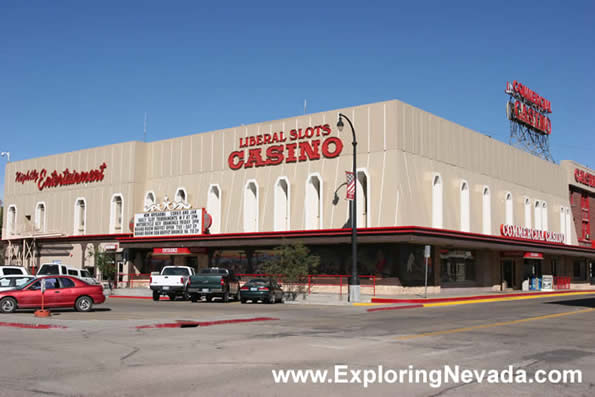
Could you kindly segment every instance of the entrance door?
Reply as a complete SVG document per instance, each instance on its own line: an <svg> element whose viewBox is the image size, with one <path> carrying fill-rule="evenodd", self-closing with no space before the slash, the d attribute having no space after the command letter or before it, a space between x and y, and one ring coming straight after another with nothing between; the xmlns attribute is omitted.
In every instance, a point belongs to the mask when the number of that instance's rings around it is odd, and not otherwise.
<svg viewBox="0 0 595 397"><path fill-rule="evenodd" d="M515 264L513 260L503 260L501 263L502 268L501 271L502 276L503 288L515 288Z"/></svg>

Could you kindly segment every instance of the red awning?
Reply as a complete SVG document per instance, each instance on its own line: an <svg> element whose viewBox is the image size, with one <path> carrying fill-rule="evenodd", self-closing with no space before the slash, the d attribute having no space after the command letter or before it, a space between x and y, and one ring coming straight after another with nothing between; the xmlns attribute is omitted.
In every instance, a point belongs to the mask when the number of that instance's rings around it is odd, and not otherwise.
<svg viewBox="0 0 595 397"><path fill-rule="evenodd" d="M530 252L526 252L523 256L524 259L531 259L544 260L543 255L542 253Z"/></svg>

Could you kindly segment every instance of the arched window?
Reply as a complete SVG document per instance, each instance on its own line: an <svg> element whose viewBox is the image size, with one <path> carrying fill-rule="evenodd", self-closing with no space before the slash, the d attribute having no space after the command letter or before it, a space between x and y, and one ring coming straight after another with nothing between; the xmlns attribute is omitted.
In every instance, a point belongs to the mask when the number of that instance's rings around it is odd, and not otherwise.
<svg viewBox="0 0 595 397"><path fill-rule="evenodd" d="M482 220L483 218L482 227L483 234L491 234L491 197L489 187L484 186L482 194Z"/></svg>
<svg viewBox="0 0 595 397"><path fill-rule="evenodd" d="M548 209L547 202L544 201L540 204L542 205L541 220L542 226L542 230L547 231L548 229Z"/></svg>
<svg viewBox="0 0 595 397"><path fill-rule="evenodd" d="M145 196L144 203L144 211L146 212L150 210L152 206L156 204L156 199L155 195L153 191L148 191Z"/></svg>
<svg viewBox="0 0 595 397"><path fill-rule="evenodd" d="M438 174L433 175L432 188L432 227L437 228L443 228L443 188L441 176Z"/></svg>
<svg viewBox="0 0 595 397"><path fill-rule="evenodd" d="M218 184L213 184L209 186L207 202L207 212L211 215L212 219L212 224L209 230L212 233L221 233L221 192L220 188Z"/></svg>
<svg viewBox="0 0 595 397"><path fill-rule="evenodd" d="M531 228L531 208L530 199L526 197L524 199L524 213L525 227L527 228Z"/></svg>
<svg viewBox="0 0 595 397"><path fill-rule="evenodd" d="M460 187L460 230L466 232L470 232L470 205L469 186L466 181L462 181Z"/></svg>
<svg viewBox="0 0 595 397"><path fill-rule="evenodd" d="M123 198L121 194L114 194L111 199L110 212L110 233L122 233L123 229Z"/></svg>
<svg viewBox="0 0 595 397"><path fill-rule="evenodd" d="M86 200L83 198L78 198L75 200L74 213L74 235L80 235L85 234L86 230Z"/></svg>
<svg viewBox="0 0 595 397"><path fill-rule="evenodd" d="M560 233L564 234L566 241L566 233L567 235L566 228L566 224L565 207L561 206L560 209Z"/></svg>
<svg viewBox="0 0 595 397"><path fill-rule="evenodd" d="M38 232L42 232L42 233L46 231L46 206L44 202L40 202L36 204L35 215L35 230Z"/></svg>
<svg viewBox="0 0 595 397"><path fill-rule="evenodd" d="M541 217L542 211L541 203L539 200L535 200L534 205L534 220L535 226L534 224L534 229L539 230L543 229L542 228L542 215Z"/></svg>
<svg viewBox="0 0 595 397"><path fill-rule="evenodd" d="M322 229L322 180L319 174L311 174L308 178L306 184L305 211L305 230Z"/></svg>
<svg viewBox="0 0 595 397"><path fill-rule="evenodd" d="M255 180L251 180L246 183L244 191L244 232L258 232L258 217L259 213L258 198L258 186Z"/></svg>
<svg viewBox="0 0 595 397"><path fill-rule="evenodd" d="M274 231L283 231L290 230L290 187L288 179L285 177L279 177L276 182L275 186L274 201Z"/></svg>
<svg viewBox="0 0 595 397"><path fill-rule="evenodd" d="M566 243L571 245L572 241L572 231L571 226L572 228L570 209L566 207L565 211L565 215L566 233Z"/></svg>
<svg viewBox="0 0 595 397"><path fill-rule="evenodd" d="M182 187L181 187L176 190L175 198L175 202L187 203L187 196L186 189Z"/></svg>
<svg viewBox="0 0 595 397"><path fill-rule="evenodd" d="M362 228L369 227L369 201L368 197L369 189L368 175L366 170L357 170L357 188L356 192L357 196L357 207L356 211L357 215L357 227Z"/></svg>
<svg viewBox="0 0 595 397"><path fill-rule="evenodd" d="M514 224L513 203L513 199L512 195L509 191L505 196L505 223L509 225L513 225Z"/></svg>
<svg viewBox="0 0 595 397"><path fill-rule="evenodd" d="M8 207L7 228L7 232L8 236L14 236L16 233L17 211L17 207L15 205L11 205Z"/></svg>

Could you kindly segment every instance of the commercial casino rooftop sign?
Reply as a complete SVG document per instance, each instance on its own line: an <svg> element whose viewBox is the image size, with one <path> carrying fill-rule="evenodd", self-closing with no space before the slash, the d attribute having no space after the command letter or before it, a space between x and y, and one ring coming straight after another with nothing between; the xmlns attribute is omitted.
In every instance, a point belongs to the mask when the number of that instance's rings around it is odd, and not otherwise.
<svg viewBox="0 0 595 397"><path fill-rule="evenodd" d="M16 172L15 182L23 184L27 182L31 182L35 183L40 191L49 188L96 182L103 181L105 176L104 171L107 167L106 163L104 162L96 169L85 171L70 170L67 168L61 172L55 170L51 172L47 171L45 168L40 170L30 170L25 173L20 172Z"/></svg>
<svg viewBox="0 0 595 397"><path fill-rule="evenodd" d="M524 125L533 130L539 133L547 135L551 135L551 122L548 116L552 111L551 102L519 82L515 80L511 83L507 82L505 92L515 99L507 104L507 115L509 119Z"/></svg>
<svg viewBox="0 0 595 397"><path fill-rule="evenodd" d="M330 158L338 157L342 152L343 144L340 138L331 135L332 131L329 124L293 129L288 132L280 131L239 138L239 150L231 152L228 157L228 164L230 169L237 170L244 168L271 166L287 163L294 163L320 159L321 157Z"/></svg>

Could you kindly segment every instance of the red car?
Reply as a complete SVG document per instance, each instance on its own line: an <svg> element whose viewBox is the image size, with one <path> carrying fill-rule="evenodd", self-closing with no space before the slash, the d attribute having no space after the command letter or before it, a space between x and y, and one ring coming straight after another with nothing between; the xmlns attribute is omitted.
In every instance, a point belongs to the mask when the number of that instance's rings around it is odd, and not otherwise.
<svg viewBox="0 0 595 397"><path fill-rule="evenodd" d="M0 312L5 313L13 313L16 309L35 308L40 308L42 299L41 288L41 282L45 283L44 303L46 308L74 307L76 311L87 312L92 309L93 304L100 304L106 301L103 292L103 287L100 285L90 285L78 278L67 276L46 276L35 279L12 290L4 291L0 293Z"/></svg>

